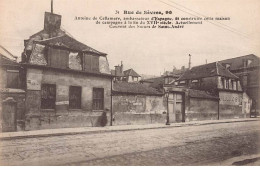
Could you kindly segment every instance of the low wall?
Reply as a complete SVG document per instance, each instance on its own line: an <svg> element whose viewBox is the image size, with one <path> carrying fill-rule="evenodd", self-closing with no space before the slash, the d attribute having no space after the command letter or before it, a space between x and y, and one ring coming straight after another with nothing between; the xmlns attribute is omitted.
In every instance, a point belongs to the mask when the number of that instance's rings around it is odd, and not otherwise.
<svg viewBox="0 0 260 169"><path fill-rule="evenodd" d="M166 119L166 100L161 96L157 96L135 95L127 95L121 94L123 95L114 95L113 98L113 125L120 125L141 124L161 123L165 123Z"/></svg>
<svg viewBox="0 0 260 169"><path fill-rule="evenodd" d="M25 130L33 130L44 129L63 128L84 127L98 127L103 126L110 125L110 112L85 112L81 110L76 110L70 111L66 113L55 113L55 111L49 110L51 111L43 110L45 111L41 111L39 115L32 114L28 114L26 118L26 126Z"/></svg>
<svg viewBox="0 0 260 169"><path fill-rule="evenodd" d="M190 98L189 107L185 115L185 121L193 121L210 120L217 120L218 116L218 100L214 100L195 98Z"/></svg>
<svg viewBox="0 0 260 169"><path fill-rule="evenodd" d="M220 102L219 107L220 115L220 119L228 119L241 118L245 118L246 116L246 114L242 112L243 106L242 108L243 95L240 91L239 93L224 91L220 91L219 94Z"/></svg>
<svg viewBox="0 0 260 169"><path fill-rule="evenodd" d="M246 115L242 113L242 105L220 105L220 119L228 119L241 118L245 118L246 116Z"/></svg>
<svg viewBox="0 0 260 169"><path fill-rule="evenodd" d="M166 121L166 114L135 114L121 113L117 113L113 115L113 125L127 125L142 124L146 124L161 123L165 123Z"/></svg>

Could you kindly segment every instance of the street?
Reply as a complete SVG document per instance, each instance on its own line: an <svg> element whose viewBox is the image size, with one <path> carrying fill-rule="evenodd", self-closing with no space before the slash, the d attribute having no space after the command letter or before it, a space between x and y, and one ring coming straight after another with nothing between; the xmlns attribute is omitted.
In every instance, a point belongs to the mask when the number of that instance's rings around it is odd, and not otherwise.
<svg viewBox="0 0 260 169"><path fill-rule="evenodd" d="M260 125L259 121L253 121L249 122L241 122L179 127L141 130L123 131L88 134L67 135L46 137L28 138L22 138L10 140L0 140L0 164L3 165L156 165L248 165L259 165L260 157L260 144L259 140L260 136Z"/></svg>

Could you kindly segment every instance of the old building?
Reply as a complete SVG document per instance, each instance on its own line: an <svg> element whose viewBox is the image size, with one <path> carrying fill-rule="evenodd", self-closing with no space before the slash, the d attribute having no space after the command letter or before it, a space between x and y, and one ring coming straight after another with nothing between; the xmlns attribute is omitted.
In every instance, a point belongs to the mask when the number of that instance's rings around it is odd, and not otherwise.
<svg viewBox="0 0 260 169"><path fill-rule="evenodd" d="M189 69L187 67L186 69L183 65L181 69L177 69L175 66L172 71L168 71L164 72L163 76L164 78L164 83L165 85L170 84L174 84L174 80L175 81L187 70Z"/></svg>
<svg viewBox="0 0 260 169"><path fill-rule="evenodd" d="M117 125L140 124L163 123L165 123L166 119L166 101L164 97L162 92L159 92L155 89L151 87L148 87L142 84L136 83L119 82L115 82L113 86L113 125Z"/></svg>
<svg viewBox="0 0 260 169"><path fill-rule="evenodd" d="M107 54L98 51L78 41L61 29L61 16L53 13L46 12L44 20L44 29L36 34L32 35L29 39L24 41L24 51L22 55L22 66L23 64L26 80L26 100L25 129L30 130L48 128L73 127L109 125L109 119L111 107L111 98L112 78L107 59ZM107 124L100 124L105 121Z"/></svg>
<svg viewBox="0 0 260 169"><path fill-rule="evenodd" d="M136 82L136 83L140 81L141 80L141 76L137 73L132 68L124 71L123 66L123 64L121 60L121 65L115 66L115 70L111 70L111 73L114 77L115 75L114 81L122 81L130 83L132 82Z"/></svg>
<svg viewBox="0 0 260 169"><path fill-rule="evenodd" d="M241 82L241 85L243 89L248 95L252 100L252 112L259 112L260 102L259 97L260 89L259 91L260 83L260 58L252 54L248 55L247 55L229 59L223 60L219 62L231 72L238 76Z"/></svg>
<svg viewBox="0 0 260 169"><path fill-rule="evenodd" d="M165 80L164 81L164 76L159 76L161 77L157 77L146 79L144 79L140 80L140 83L146 85L146 86L154 88L158 90L159 91L163 92L163 88Z"/></svg>
<svg viewBox="0 0 260 169"><path fill-rule="evenodd" d="M191 69L186 71L177 81L177 86L181 86L189 89L193 89L197 90L204 91L213 96L219 98L219 119L230 118L239 118L249 116L248 108L250 105L250 100L245 93L243 93L239 78L224 67L218 62L213 62L215 63L211 63L199 66L194 67Z"/></svg>
<svg viewBox="0 0 260 169"><path fill-rule="evenodd" d="M0 96L0 131L4 132L11 131L23 130L24 126L24 122L25 104L25 91L23 90L21 74L22 70L22 68L19 63L16 62L16 58L12 58L12 54L8 57L6 57L4 52L3 51L3 55L1 51L0 56ZM6 49L5 52L10 53Z"/></svg>

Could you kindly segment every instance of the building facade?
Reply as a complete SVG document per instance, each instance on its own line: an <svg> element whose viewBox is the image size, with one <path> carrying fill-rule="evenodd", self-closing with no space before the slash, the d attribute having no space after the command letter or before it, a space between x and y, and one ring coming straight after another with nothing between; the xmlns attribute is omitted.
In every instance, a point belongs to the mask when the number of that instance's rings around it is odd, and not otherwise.
<svg viewBox="0 0 260 169"><path fill-rule="evenodd" d="M252 54L249 55L233 58L220 61L221 64L225 67L231 72L237 76L238 76L241 82L241 85L243 89L252 100L252 105L251 112L256 113L260 111L260 102L259 97L260 89L259 91L260 83L260 58Z"/></svg>
<svg viewBox="0 0 260 169"><path fill-rule="evenodd" d="M49 128L74 127L109 125L111 106L111 96L112 80L106 54L98 51L78 41L60 29L61 21L61 16L51 13L46 12L45 17L43 30L33 35L27 40L25 40L25 48L22 57L22 64L24 68L24 72L26 79L25 83L26 95L25 129L29 130Z"/></svg>
<svg viewBox="0 0 260 169"><path fill-rule="evenodd" d="M16 131L23 130L24 128L25 102L25 91L23 90L22 81L23 80L20 73L22 72L22 68L19 63L16 62L15 59L11 59L0 53L0 75L1 73L0 80L0 105L1 103L0 110L0 131L5 132L12 131Z"/></svg>
<svg viewBox="0 0 260 169"><path fill-rule="evenodd" d="M194 67L191 69L186 71L177 81L177 86L181 86L190 89L194 89L202 91L206 91L207 93L211 95L219 98L219 119L234 118L240 118L244 117L249 116L248 106L251 106L251 101L243 91L240 82L239 78L224 67L218 62L213 62L215 63L211 63L199 66Z"/></svg>

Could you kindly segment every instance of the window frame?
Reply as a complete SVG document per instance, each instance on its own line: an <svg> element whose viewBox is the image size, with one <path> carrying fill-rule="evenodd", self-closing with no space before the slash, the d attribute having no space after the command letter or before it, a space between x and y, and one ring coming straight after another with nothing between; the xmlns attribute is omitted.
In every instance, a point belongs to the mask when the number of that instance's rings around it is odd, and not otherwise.
<svg viewBox="0 0 260 169"><path fill-rule="evenodd" d="M6 72L6 88L15 88L15 89L19 88L20 78L19 70L15 70L7 69ZM16 76L14 79L13 77L12 81L16 79L17 79L17 82L13 84L10 80L12 79L9 78L13 76L9 75L8 74L10 73L15 74Z"/></svg>
<svg viewBox="0 0 260 169"><path fill-rule="evenodd" d="M41 84L41 109L46 110L47 109L48 110L49 109L54 110L56 106L56 97L57 91L56 93L57 89L56 91L57 87L56 89L56 84L52 84L45 83ZM53 100L52 98L53 102L51 107L46 107L44 106L43 108L43 97L42 99L43 95L42 92L44 91L42 91L44 86L46 86L50 87L50 86L54 87L55 95L54 93L54 98Z"/></svg>
<svg viewBox="0 0 260 169"><path fill-rule="evenodd" d="M92 110L97 111L104 110L104 88L98 88L94 87L92 91L93 91L92 94L93 92L92 97ZM97 91L102 91L102 97L98 98L95 98L96 94L94 93ZM102 102L101 103L100 105L103 107L99 107L97 106L96 108L95 103L97 100Z"/></svg>
<svg viewBox="0 0 260 169"><path fill-rule="evenodd" d="M81 109L82 105L82 87L80 86L69 86L69 109ZM80 93L80 94L79 98L77 95L76 97L78 97L79 100L76 102L76 105L71 104L76 100L78 99L76 98L76 99L72 98L72 90L78 90L79 88L79 91L76 91ZM77 105L78 104L80 105Z"/></svg>

